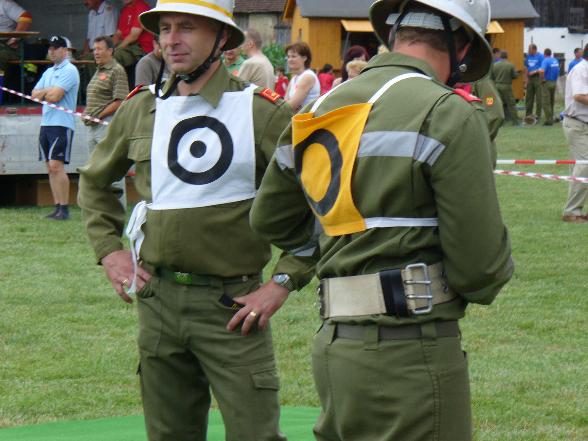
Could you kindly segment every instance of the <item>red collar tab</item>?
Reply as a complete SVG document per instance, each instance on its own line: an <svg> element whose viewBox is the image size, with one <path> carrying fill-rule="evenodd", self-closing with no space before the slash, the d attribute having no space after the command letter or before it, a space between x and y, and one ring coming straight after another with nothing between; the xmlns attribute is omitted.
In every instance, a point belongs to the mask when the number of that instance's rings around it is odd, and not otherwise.
<svg viewBox="0 0 588 441"><path fill-rule="evenodd" d="M266 88L265 88L258 94L261 96L271 102L275 104L281 97L278 93L270 89Z"/></svg>
<svg viewBox="0 0 588 441"><path fill-rule="evenodd" d="M140 84L137 86L126 96L125 101L130 99L140 91L143 86L144 85Z"/></svg>
<svg viewBox="0 0 588 441"><path fill-rule="evenodd" d="M483 101L479 98L471 94L460 88L457 88L453 90L453 94L454 93L460 96L465 100L468 102L481 102Z"/></svg>

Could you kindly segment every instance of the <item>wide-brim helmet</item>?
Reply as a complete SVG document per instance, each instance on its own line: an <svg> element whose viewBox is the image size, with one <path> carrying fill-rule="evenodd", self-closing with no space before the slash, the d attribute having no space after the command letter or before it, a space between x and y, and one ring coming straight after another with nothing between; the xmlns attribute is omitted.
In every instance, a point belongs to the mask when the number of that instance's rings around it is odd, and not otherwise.
<svg viewBox="0 0 588 441"><path fill-rule="evenodd" d="M441 12L459 21L473 37L473 45L469 53L470 57L467 66L467 70L460 75L460 81L467 82L473 82L485 76L488 72L492 63L492 51L484 35L490 21L490 5L488 0L375 0L370 9L370 20L377 36L382 43L387 45L390 31L394 23L389 20L402 13L406 8L412 5L424 5Z"/></svg>
<svg viewBox="0 0 588 441"><path fill-rule="evenodd" d="M154 34L159 34L159 18L161 13L182 13L206 17L213 19L224 24L230 28L230 35L222 50L227 50L235 48L241 45L245 38L243 31L238 27L233 18L234 0L158 0L156 6L150 10L140 14L139 19L144 29Z"/></svg>

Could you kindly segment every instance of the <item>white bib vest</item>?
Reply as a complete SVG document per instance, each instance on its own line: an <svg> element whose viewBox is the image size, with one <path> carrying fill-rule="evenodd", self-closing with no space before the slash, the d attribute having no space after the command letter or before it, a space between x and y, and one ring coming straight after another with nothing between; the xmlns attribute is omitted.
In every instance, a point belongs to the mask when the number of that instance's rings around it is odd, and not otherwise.
<svg viewBox="0 0 588 441"><path fill-rule="evenodd" d="M130 240L135 267L144 237L141 227L146 221L147 209L158 210L195 208L253 199L256 193L255 180L255 144L253 122L253 100L255 84L242 91L225 92L216 108L199 96L172 96L165 100L156 99L156 111L151 154L151 179L152 203L140 202L134 209L125 232ZM136 287L136 270L130 292L134 292Z"/></svg>

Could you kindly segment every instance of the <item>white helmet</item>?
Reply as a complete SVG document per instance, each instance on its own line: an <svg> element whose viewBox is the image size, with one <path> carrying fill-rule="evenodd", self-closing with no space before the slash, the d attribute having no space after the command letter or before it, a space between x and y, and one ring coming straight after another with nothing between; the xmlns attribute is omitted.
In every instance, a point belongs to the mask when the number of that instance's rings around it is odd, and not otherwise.
<svg viewBox="0 0 588 441"><path fill-rule="evenodd" d="M405 8L414 5L424 5L444 13L450 17L456 19L458 23L454 20L450 20L453 31L461 25L465 25L467 31L474 36L473 47L469 50L470 60L467 65L467 70L460 75L460 81L467 82L475 81L486 75L492 63L492 56L491 49L484 36L490 21L490 5L488 0L375 0L370 9L370 19L377 36L384 44L388 46L388 39L391 28ZM403 19L401 26L421 27L444 30L443 26L439 26L426 20L417 19L407 22Z"/></svg>
<svg viewBox="0 0 588 441"><path fill-rule="evenodd" d="M239 46L243 43L245 37L243 32L236 24L233 19L234 0L158 0L155 8L140 14L139 18L143 28L152 33L159 34L159 15L162 13L182 13L201 16L211 18L228 26L231 30L229 38L221 50L226 50L235 48Z"/></svg>

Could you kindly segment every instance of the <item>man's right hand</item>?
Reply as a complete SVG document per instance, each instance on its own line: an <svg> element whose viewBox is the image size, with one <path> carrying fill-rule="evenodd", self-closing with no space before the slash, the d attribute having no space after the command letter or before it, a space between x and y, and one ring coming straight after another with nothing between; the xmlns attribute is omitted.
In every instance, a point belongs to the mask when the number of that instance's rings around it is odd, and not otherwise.
<svg viewBox="0 0 588 441"><path fill-rule="evenodd" d="M105 270L106 274L115 290L122 300L128 303L132 303L131 297L126 293L125 289L131 286L134 271L133 266L133 262L131 252L126 250L119 250L111 253L101 259L101 262ZM146 270L139 266L137 268L137 279L136 290L140 291L151 276Z"/></svg>

